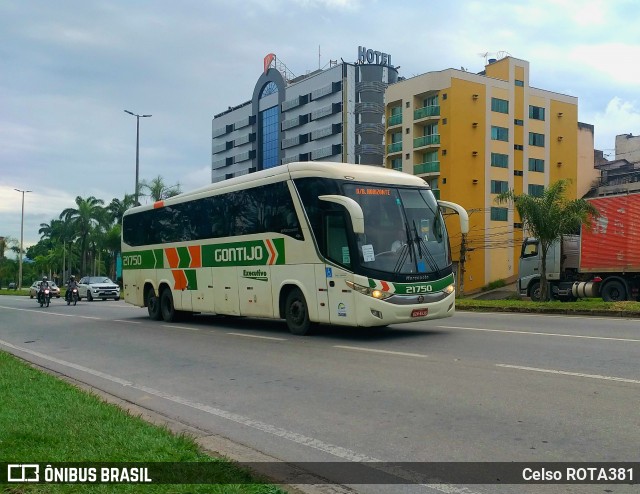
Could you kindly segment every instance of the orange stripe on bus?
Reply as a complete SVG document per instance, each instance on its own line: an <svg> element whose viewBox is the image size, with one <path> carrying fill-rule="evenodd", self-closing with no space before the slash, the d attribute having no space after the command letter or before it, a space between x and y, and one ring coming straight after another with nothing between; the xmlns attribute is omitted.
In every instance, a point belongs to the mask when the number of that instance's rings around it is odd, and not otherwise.
<svg viewBox="0 0 640 494"><path fill-rule="evenodd" d="M189 246L188 249L191 257L190 268L197 268L202 267L201 258L201 247L199 246Z"/></svg>
<svg viewBox="0 0 640 494"><path fill-rule="evenodd" d="M165 201L162 200L154 202L154 209L164 207L164 202Z"/></svg>
<svg viewBox="0 0 640 494"><path fill-rule="evenodd" d="M270 250L270 255L268 260L268 264L271 265L274 263L276 257L276 253L271 242L268 238L265 242L267 245L269 252Z"/></svg>
<svg viewBox="0 0 640 494"><path fill-rule="evenodd" d="M183 290L187 288L187 279L185 274L184 271L180 270L172 270L172 273L175 281L174 288L175 289L179 290Z"/></svg>
<svg viewBox="0 0 640 494"><path fill-rule="evenodd" d="M179 257L176 248L167 248L166 247L165 252L170 269L171 268L177 268L179 265Z"/></svg>

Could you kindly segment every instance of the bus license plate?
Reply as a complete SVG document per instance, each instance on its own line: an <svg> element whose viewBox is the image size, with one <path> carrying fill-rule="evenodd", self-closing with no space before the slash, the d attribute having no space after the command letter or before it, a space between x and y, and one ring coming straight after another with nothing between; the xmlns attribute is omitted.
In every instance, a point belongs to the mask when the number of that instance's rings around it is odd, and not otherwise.
<svg viewBox="0 0 640 494"><path fill-rule="evenodd" d="M428 309L414 309L411 314L411 317L423 317L428 315Z"/></svg>

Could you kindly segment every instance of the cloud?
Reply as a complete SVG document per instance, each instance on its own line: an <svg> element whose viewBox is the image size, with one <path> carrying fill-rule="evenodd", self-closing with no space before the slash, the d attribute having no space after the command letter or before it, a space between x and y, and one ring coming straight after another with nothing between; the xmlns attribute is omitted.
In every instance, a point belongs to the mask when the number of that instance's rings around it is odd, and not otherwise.
<svg viewBox="0 0 640 494"><path fill-rule="evenodd" d="M615 136L627 133L636 133L636 136L640 130L640 104L636 101L626 101L618 97L614 97L609 101L604 112L597 113L593 116L596 132L599 134L600 142L606 142L611 143L601 151L605 151L605 156L612 160L614 156Z"/></svg>

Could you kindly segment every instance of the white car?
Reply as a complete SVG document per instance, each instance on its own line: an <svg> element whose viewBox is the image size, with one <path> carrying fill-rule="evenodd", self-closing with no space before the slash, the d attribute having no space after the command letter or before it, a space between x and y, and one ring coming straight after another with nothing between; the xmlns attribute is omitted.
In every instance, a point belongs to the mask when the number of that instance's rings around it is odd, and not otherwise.
<svg viewBox="0 0 640 494"><path fill-rule="evenodd" d="M79 299L85 298L89 301L96 299L104 299L112 298L116 301L120 299L120 287L109 278L102 276L97 276L95 277L83 277L78 284L78 295Z"/></svg>

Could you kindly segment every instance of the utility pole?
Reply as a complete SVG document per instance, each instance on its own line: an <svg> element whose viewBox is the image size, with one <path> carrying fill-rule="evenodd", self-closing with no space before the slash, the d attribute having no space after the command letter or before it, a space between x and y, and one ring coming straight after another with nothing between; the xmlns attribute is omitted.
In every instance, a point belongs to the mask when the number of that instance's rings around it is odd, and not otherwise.
<svg viewBox="0 0 640 494"><path fill-rule="evenodd" d="M20 241L19 264L19 272L18 289L19 291L22 287L23 260L23 241L24 219L24 194L33 191L27 190L13 189L22 193L22 202L21 225L21 236Z"/></svg>
<svg viewBox="0 0 640 494"><path fill-rule="evenodd" d="M124 112L136 117L136 162L135 185L135 193L134 191L135 199L135 206L139 205L138 201L139 191L139 124L140 118L145 118L153 116L149 114L141 115L134 113L128 110L124 110Z"/></svg>

